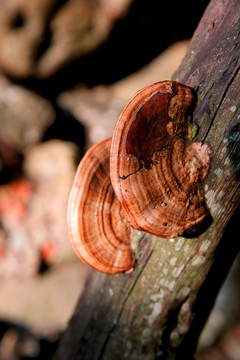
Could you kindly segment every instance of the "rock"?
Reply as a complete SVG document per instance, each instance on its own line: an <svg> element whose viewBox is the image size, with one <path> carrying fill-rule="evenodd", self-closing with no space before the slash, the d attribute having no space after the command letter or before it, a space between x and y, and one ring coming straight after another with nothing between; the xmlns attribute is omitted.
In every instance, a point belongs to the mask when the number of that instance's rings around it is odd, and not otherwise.
<svg viewBox="0 0 240 360"><path fill-rule="evenodd" d="M46 1L38 0L9 0L0 2L0 67L9 75L20 78L28 77L34 72L37 52L45 37L46 28L48 20L56 0L50 0Z"/></svg>
<svg viewBox="0 0 240 360"><path fill-rule="evenodd" d="M117 19L123 17L133 0L123 0L116 2L109 0L70 0L64 1L60 6L56 0L41 1L43 0L9 0L0 2L0 68L8 74L17 78L23 78L33 76L44 78L48 77L74 60L90 52L105 41Z"/></svg>
<svg viewBox="0 0 240 360"><path fill-rule="evenodd" d="M67 109L74 114L74 115L86 129L86 148L88 148L92 145L101 140L111 137L117 119L124 105L123 101L113 97L107 87L99 86L90 90L86 89L75 89L64 92L59 96L58 101L60 106Z"/></svg>
<svg viewBox="0 0 240 360"><path fill-rule="evenodd" d="M157 81L171 79L171 76L178 66L186 51L189 41L183 41L172 45L165 51L150 63L137 72L109 86L97 86L90 89L78 87L60 94L58 98L58 102L59 106L65 108L74 114L74 116L86 127L86 146L87 148L101 140L112 136L113 130L116 122L123 108L131 96L140 89L147 85Z"/></svg>
<svg viewBox="0 0 240 360"><path fill-rule="evenodd" d="M66 217L68 198L76 168L75 158L76 158L77 149L72 143L68 143L60 140L51 140L44 143L32 146L26 150L24 168L26 174L35 184L36 190L32 199L29 213L25 222L25 226L28 232L31 241L35 243L39 249L42 260L48 264L58 261L67 256L74 256L68 241Z"/></svg>
<svg viewBox="0 0 240 360"><path fill-rule="evenodd" d="M111 90L114 96L127 102L132 95L136 93L139 89L157 81L167 80L171 80L174 72L178 67L185 55L187 48L189 44L189 40L183 40L175 43L171 45L164 51L141 69L135 73L132 74L127 77L122 79L115 83L111 86Z"/></svg>
<svg viewBox="0 0 240 360"><path fill-rule="evenodd" d="M33 92L21 86L13 84L4 77L0 75L0 133L2 138L18 150L22 151L27 145L34 144L41 140L45 131L55 120L55 112L51 104L47 100Z"/></svg>
<svg viewBox="0 0 240 360"><path fill-rule="evenodd" d="M52 35L50 43L45 53L41 56L37 65L36 74L39 77L45 78L54 74L55 72L71 62L85 55L93 50L106 40L116 20L124 15L132 0L123 0L116 4L112 1L82 0L69 0L58 10L49 25L50 31Z"/></svg>
<svg viewBox="0 0 240 360"><path fill-rule="evenodd" d="M77 261L66 262L61 264L57 264L50 270L44 273L44 276L36 276L26 279L9 279L1 280L1 290L0 313L2 318L11 320L18 324L18 330L20 324L25 325L41 338L57 334L65 328L76 305L79 296L84 287L86 276L89 272L89 268L82 263L77 258ZM53 358L45 354L45 357L28 356L14 359L51 359ZM2 330L0 321L0 330ZM1 348L1 340L0 342L0 350Z"/></svg>
<svg viewBox="0 0 240 360"><path fill-rule="evenodd" d="M24 224L29 210L29 206L32 198L34 189L32 182L22 179L0 186L0 214L1 218L0 237L0 254L1 258L0 265L0 278L8 277L23 277L25 278L31 276L37 272L39 267L39 261L38 250L29 237Z"/></svg>
<svg viewBox="0 0 240 360"><path fill-rule="evenodd" d="M39 270L42 263L48 266L65 258L70 258L75 256L68 242L67 233L66 215L68 198L76 166L75 162L76 148L72 143L68 143L58 140L52 140L45 143L33 145L25 149L24 158L24 166L25 174L28 180L22 179L0 186L0 215L1 219L0 228L0 277L6 277L29 278L36 274Z"/></svg>

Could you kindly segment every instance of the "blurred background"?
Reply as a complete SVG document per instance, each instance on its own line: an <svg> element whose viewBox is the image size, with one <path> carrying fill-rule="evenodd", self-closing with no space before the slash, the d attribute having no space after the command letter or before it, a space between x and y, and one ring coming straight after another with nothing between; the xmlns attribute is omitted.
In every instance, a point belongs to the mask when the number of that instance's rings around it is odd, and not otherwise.
<svg viewBox="0 0 240 360"><path fill-rule="evenodd" d="M67 235L66 216L67 202L77 164L88 148L96 142L111 136L116 120L129 98L142 87L156 81L170 79L184 57L190 39L208 3L204 0L196 2L189 0L166 2L151 0L0 0L0 290L0 360L37 359L51 359L83 288L88 269L75 255L69 245ZM240 340L239 309L240 291L238 286L240 273L237 260L220 294L216 305L201 338L197 359L214 359L214 351L227 342L236 353L235 343Z"/></svg>

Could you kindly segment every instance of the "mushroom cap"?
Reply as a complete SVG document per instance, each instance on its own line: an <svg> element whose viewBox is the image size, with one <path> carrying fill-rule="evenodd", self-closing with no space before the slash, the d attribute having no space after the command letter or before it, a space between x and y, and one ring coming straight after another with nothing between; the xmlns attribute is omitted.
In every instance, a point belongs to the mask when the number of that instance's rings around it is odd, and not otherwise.
<svg viewBox="0 0 240 360"><path fill-rule="evenodd" d="M107 139L98 143L89 149L79 164L74 180L68 203L68 225L69 239L72 247L81 260L95 269L105 273L112 274L125 271L130 271L134 265L134 261L131 248L131 238L132 230L122 213L121 206L115 195L111 184L109 170L109 160L111 139Z"/></svg>
<svg viewBox="0 0 240 360"><path fill-rule="evenodd" d="M210 164L210 149L207 144L193 143L189 140L189 125L187 121L187 115L193 99L192 89L177 82L166 81L152 84L142 89L134 96L130 100L121 113L114 130L110 154L110 175L114 190L122 206L123 212L133 228L147 232L160 237L168 238L175 237L187 231L191 231L198 227L209 214L205 204L201 188L202 182L206 178Z"/></svg>

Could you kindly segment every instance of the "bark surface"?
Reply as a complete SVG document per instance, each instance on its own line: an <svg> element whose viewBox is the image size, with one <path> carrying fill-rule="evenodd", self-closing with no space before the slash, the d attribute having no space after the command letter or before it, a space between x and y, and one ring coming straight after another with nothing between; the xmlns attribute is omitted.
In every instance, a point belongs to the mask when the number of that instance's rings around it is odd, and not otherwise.
<svg viewBox="0 0 240 360"><path fill-rule="evenodd" d="M191 120L199 126L199 131L195 140L208 143L212 149L212 165L204 187L206 201L212 217L212 223L202 234L193 238L182 237L166 240L135 231L133 241L136 251L137 263L134 272L128 275L122 274L111 276L92 271L86 283L85 288L55 356L55 360L113 360L126 359L130 360L173 359L192 359L199 335L210 311L218 291L239 249L239 241L236 237L237 220L239 213L239 188L240 166L239 160L240 144L240 13L240 0L212 0L206 10L194 34L185 58L173 79L190 86L196 91L198 100Z"/></svg>

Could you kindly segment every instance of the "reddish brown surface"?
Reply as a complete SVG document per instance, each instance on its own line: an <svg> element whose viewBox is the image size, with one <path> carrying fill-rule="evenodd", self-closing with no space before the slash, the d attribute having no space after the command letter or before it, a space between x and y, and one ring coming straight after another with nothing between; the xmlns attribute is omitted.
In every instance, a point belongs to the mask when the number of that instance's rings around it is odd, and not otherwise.
<svg viewBox="0 0 240 360"><path fill-rule="evenodd" d="M131 240L131 230L130 226L125 219L122 213L120 204L115 195L110 181L109 168L109 159L111 139L107 139L95 145L89 150L81 161L76 174L69 200L68 213L68 224L70 241L75 252L85 263L100 271L107 273L115 273L129 270L133 267L134 261L132 256L130 240Z"/></svg>
<svg viewBox="0 0 240 360"><path fill-rule="evenodd" d="M188 139L188 124L186 115L193 98L192 92L190 88L179 83L167 81L153 84L139 91L127 104L119 118L114 131L111 150L111 178L113 186L119 200L122 205L125 216L133 227L164 238L176 237L186 231L191 230L200 225L208 214L201 191L201 185L207 175L210 164L210 150L207 145L195 144Z"/></svg>
<svg viewBox="0 0 240 360"><path fill-rule="evenodd" d="M175 132L174 134L170 133L167 126L171 121L181 119L173 119L168 112L171 107L171 99L178 94L179 89L181 86L176 82L166 82L166 87L163 82L159 83L159 87L158 91L153 92L153 95L145 101L145 97L151 91L151 87L148 88L149 92L145 88L144 94L141 90L143 97L137 97L136 103L134 98L133 102L129 106L132 111L129 118L125 117L125 121L129 121L132 122L126 135L126 153L129 155L134 155L138 160L140 165L149 170L153 162L152 156L154 152L162 150L165 146L169 146L172 138L180 135ZM189 106L191 102L191 90L188 95L189 97ZM184 115L186 109L182 109Z"/></svg>
<svg viewBox="0 0 240 360"><path fill-rule="evenodd" d="M169 136L168 135L166 126L169 122L170 118L168 115L166 104L169 104L170 98L171 100L170 94L161 94L157 93L144 104L137 114L130 127L126 142L126 153L129 155L134 155L138 160L140 164L143 163L143 167L148 170L152 164L152 156L155 151L160 150L167 145Z"/></svg>

